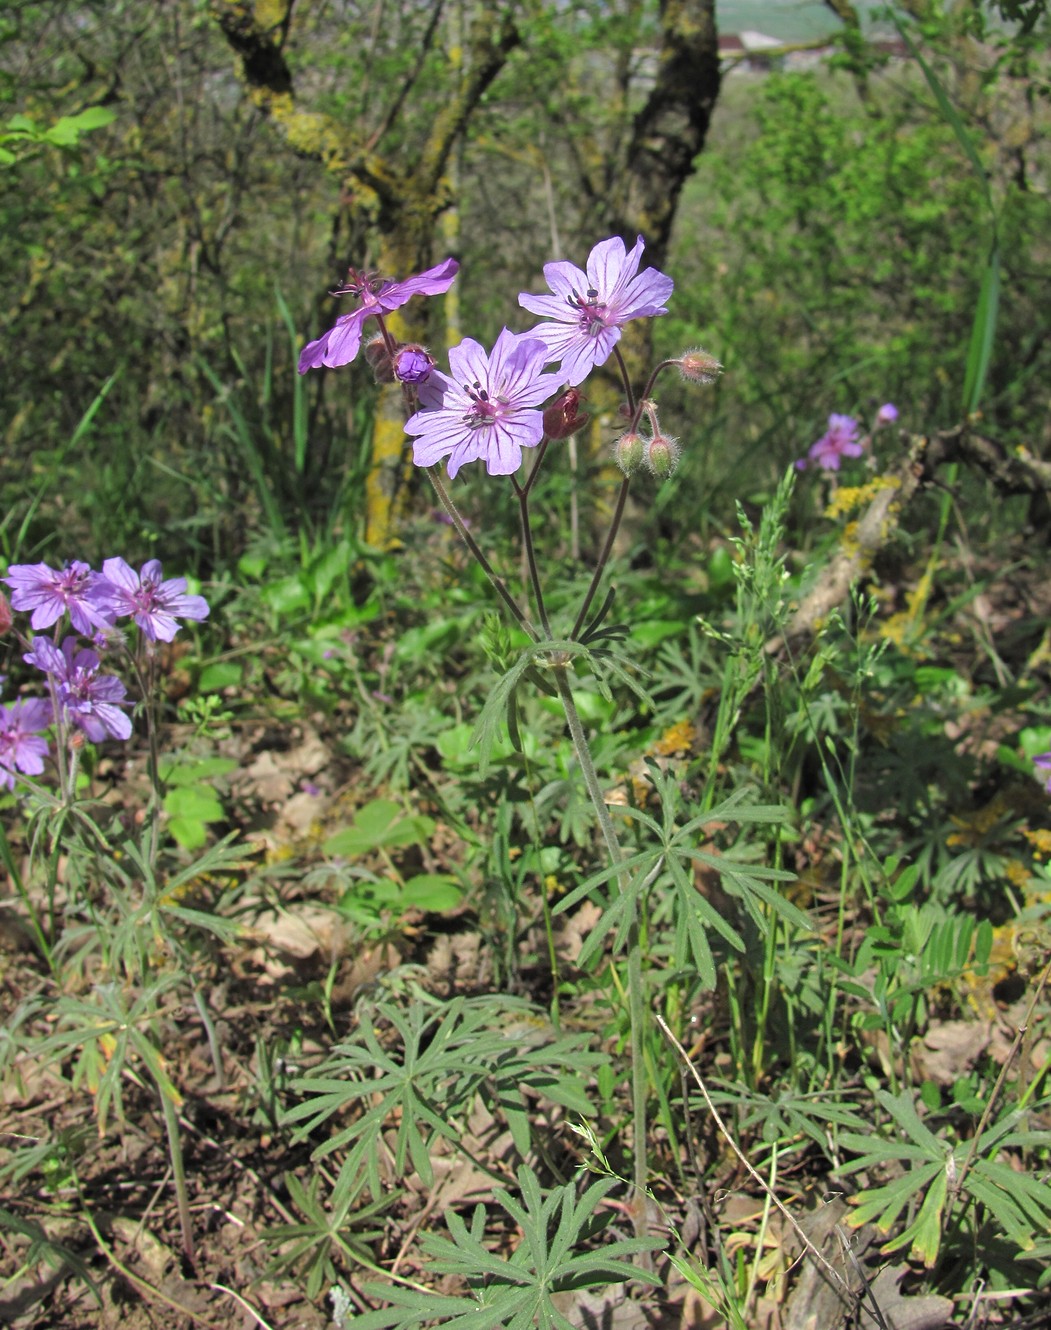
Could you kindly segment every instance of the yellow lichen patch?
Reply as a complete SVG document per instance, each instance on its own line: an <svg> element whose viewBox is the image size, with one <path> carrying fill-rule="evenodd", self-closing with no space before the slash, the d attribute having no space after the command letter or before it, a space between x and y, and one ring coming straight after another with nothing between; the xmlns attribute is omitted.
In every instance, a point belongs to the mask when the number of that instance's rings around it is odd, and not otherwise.
<svg viewBox="0 0 1051 1330"><path fill-rule="evenodd" d="M917 648L924 631L923 613L932 587L934 568L928 567L914 589L907 597L907 608L891 616L878 627L879 635L894 644L904 654L918 654Z"/></svg>
<svg viewBox="0 0 1051 1330"><path fill-rule="evenodd" d="M696 739L696 727L690 722L685 720L676 723L667 729L661 737L654 743L652 751L659 756L671 757L684 755L690 751Z"/></svg>
<svg viewBox="0 0 1051 1330"><path fill-rule="evenodd" d="M1051 854L1051 830L1042 828L1032 829L1023 827L1022 834L1031 846L1035 858L1041 860Z"/></svg>
<svg viewBox="0 0 1051 1330"><path fill-rule="evenodd" d="M856 520L845 524L840 537L840 546L844 555L851 560L857 558L861 551L858 533L859 525Z"/></svg>
<svg viewBox="0 0 1051 1330"><path fill-rule="evenodd" d="M879 493L889 489L900 488L900 480L896 477L877 477L863 485L852 487L845 486L837 489L831 497L824 514L827 518L834 519L855 511L872 501Z"/></svg>
<svg viewBox="0 0 1051 1330"><path fill-rule="evenodd" d="M1017 858L1010 858L1005 863L1003 869L1004 875L1009 883L1023 892L1029 885L1032 875L1029 867Z"/></svg>

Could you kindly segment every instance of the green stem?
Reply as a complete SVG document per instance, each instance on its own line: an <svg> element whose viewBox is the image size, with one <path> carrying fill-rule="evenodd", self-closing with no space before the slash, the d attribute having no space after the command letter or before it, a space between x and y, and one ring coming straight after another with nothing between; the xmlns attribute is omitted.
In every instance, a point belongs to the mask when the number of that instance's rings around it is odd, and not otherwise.
<svg viewBox="0 0 1051 1330"><path fill-rule="evenodd" d="M513 617L535 643L541 639L507 589L503 581L497 574L465 525L437 470L429 466L426 473L443 507L450 518L454 527L474 557L502 601Z"/></svg>
<svg viewBox="0 0 1051 1330"><path fill-rule="evenodd" d="M622 482L615 509L607 536L586 595L570 635L573 640L577 638L585 622L588 612L596 594L611 553L614 542L624 513L628 491L630 486L630 478L625 476Z"/></svg>
<svg viewBox="0 0 1051 1330"><path fill-rule="evenodd" d="M182 1238L183 1251L190 1266L196 1266L196 1257L185 1172L182 1153L178 1116L174 1105L162 1088L158 1086L166 1130Z"/></svg>
<svg viewBox="0 0 1051 1330"><path fill-rule="evenodd" d="M511 478L519 504L523 550L526 560L536 608L545 636L550 639L552 635L544 601L529 517L529 492L540 461L539 457L536 465L525 486L521 485L515 476Z"/></svg>
<svg viewBox="0 0 1051 1330"><path fill-rule="evenodd" d="M632 1210L637 1236L646 1236L646 1199L648 1183L647 1148L647 1107L644 1032L646 1005L643 983L642 952L637 903L633 909L628 935L628 980L627 991L630 1028L634 1146L634 1180L636 1195ZM623 895L627 889L621 866L624 858L593 762L581 720L574 701L568 671L565 665L557 665L552 672L563 708L576 755L616 877L618 891Z"/></svg>
<svg viewBox="0 0 1051 1330"><path fill-rule="evenodd" d="M46 961L53 977L57 977L57 971L49 942L41 923L39 915L26 888L21 872L13 854L2 823L0 823L0 859L20 899L36 938L37 944L43 957Z"/></svg>

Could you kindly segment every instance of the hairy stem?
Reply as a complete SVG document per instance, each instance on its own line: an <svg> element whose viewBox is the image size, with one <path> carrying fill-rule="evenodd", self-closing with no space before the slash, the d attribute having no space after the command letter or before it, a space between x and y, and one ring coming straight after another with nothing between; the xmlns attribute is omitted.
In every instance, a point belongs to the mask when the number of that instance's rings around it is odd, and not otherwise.
<svg viewBox="0 0 1051 1330"><path fill-rule="evenodd" d="M513 617L534 642L539 641L539 635L530 623L468 530L436 468L428 467L426 473L443 507L450 518L454 527L476 560L500 598Z"/></svg>
<svg viewBox="0 0 1051 1330"><path fill-rule="evenodd" d="M637 1236L646 1234L646 1194L648 1185L646 1097L646 1076L644 1052L644 1030L646 1006L643 984L642 952L637 904L633 910L628 937L628 996L632 1085L635 1204L632 1209ZM581 720L574 701L568 669L563 665L554 667L553 674L575 751L612 865L617 871L617 888L622 895L628 889L621 867L624 857L597 775Z"/></svg>

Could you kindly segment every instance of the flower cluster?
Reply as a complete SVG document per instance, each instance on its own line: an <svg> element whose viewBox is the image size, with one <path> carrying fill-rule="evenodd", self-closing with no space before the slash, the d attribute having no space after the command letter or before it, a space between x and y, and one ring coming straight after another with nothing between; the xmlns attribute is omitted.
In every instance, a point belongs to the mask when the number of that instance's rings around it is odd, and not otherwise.
<svg viewBox="0 0 1051 1330"><path fill-rule="evenodd" d="M809 449L806 456L797 460L795 465L798 470L805 470L813 466L829 471L838 471L844 458L856 458L862 456L869 441L868 437L860 437L860 427L858 421L849 415L831 414L828 419L828 429ZM898 419L898 409L891 403L886 403L879 408L872 427L873 431L889 426Z"/></svg>
<svg viewBox="0 0 1051 1330"><path fill-rule="evenodd" d="M363 322L374 316L381 332L364 353L379 380L415 386L419 408L408 419L405 430L414 437L413 461L424 468L446 459L450 478L467 462L483 460L490 475L512 475L521 465L523 449L536 447L543 440L566 438L587 424L587 415L578 412L579 384L614 353L624 325L635 318L663 315L674 285L671 278L653 268L639 269L645 245L641 236L629 251L622 239L613 237L594 245L584 269L563 261L548 263L543 270L550 294L520 293L518 305L545 320L524 334L504 328L490 352L469 337L449 353L450 374L438 370L429 352L415 344L399 347L388 335L382 317L415 295L446 292L458 267L453 259L399 283L351 271L351 281L336 293L354 295L359 305L301 353L299 370L346 364L358 353ZM706 352L693 351L677 362L686 379L710 384L722 367ZM568 390L545 412L540 408L561 386Z"/></svg>
<svg viewBox="0 0 1051 1330"><path fill-rule="evenodd" d="M76 731L94 743L109 737L124 740L131 736L131 720L124 709L130 705L125 684L115 675L102 673L99 651L106 646L119 619L131 617L147 642L171 642L179 628L178 619L202 620L210 611L204 597L187 593L185 578L164 579L160 562L149 559L137 573L121 558L106 559L100 573L79 560L57 570L44 563L11 565L3 581L11 588L11 608L30 614L30 627L37 633L54 627L55 637L31 636L23 659L48 677L49 698L19 699L0 708L0 783L13 790L16 771L28 775L40 775L49 746L41 734L56 723L63 731ZM66 619L75 633L62 636L62 628ZM89 647L77 637L78 633L93 640Z"/></svg>

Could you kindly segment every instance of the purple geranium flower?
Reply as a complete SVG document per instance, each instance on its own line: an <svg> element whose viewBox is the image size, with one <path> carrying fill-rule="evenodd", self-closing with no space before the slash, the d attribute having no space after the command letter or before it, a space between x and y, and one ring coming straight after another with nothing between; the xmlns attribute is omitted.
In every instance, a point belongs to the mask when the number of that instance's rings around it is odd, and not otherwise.
<svg viewBox="0 0 1051 1330"><path fill-rule="evenodd" d="M36 632L51 627L68 611L73 628L89 636L96 628L108 626L109 621L99 603L99 589L102 578L86 563L74 560L64 569L57 571L44 564L10 566L5 581L12 589L11 603L15 610L32 611L31 626Z"/></svg>
<svg viewBox="0 0 1051 1330"><path fill-rule="evenodd" d="M137 573L120 557L107 559L103 565L103 581L106 609L116 618L130 615L149 640L170 642L178 630L177 618L200 620L209 616L209 606L203 596L186 594L186 578L162 579L162 564L156 560L148 560Z"/></svg>
<svg viewBox="0 0 1051 1330"><path fill-rule="evenodd" d="M827 470L838 471L842 457L859 457L863 451L862 444L857 441L859 425L851 416L832 414L829 419L827 432L809 448L807 456L796 461L796 467L801 470L815 464Z"/></svg>
<svg viewBox="0 0 1051 1330"><path fill-rule="evenodd" d="M298 368L301 374L312 368L341 366L352 362L359 350L363 324L367 318L388 313L400 307L416 294L431 295L444 293L451 285L460 264L454 259L448 258L443 263L400 282L386 280L373 273L350 271L348 283L333 293L354 295L359 301L360 307L340 317L334 326L319 339L307 345L301 353Z"/></svg>
<svg viewBox="0 0 1051 1330"><path fill-rule="evenodd" d="M572 387L582 382L594 367L605 362L621 336L620 327L633 318L666 314L665 303L673 291L673 279L653 268L637 272L645 243L640 235L629 254L619 236L601 242L592 249L585 272L566 261L546 263L543 274L553 295L519 294L519 304L531 312L557 321L539 325L528 334L544 341L552 361L561 361L561 377Z"/></svg>
<svg viewBox="0 0 1051 1330"><path fill-rule="evenodd" d="M0 710L0 783L13 790L16 770L29 775L40 775L43 771L49 744L44 740L38 734L52 723L52 707L48 699L34 698L16 700Z"/></svg>
<svg viewBox="0 0 1051 1330"><path fill-rule="evenodd" d="M1045 777L1045 788L1051 793L1051 751L1037 756L1032 759L1034 764L1042 773L1046 773Z"/></svg>
<svg viewBox="0 0 1051 1330"><path fill-rule="evenodd" d="M93 650L80 648L76 638L70 636L65 638L60 649L44 637L34 637L24 659L47 674L51 679L56 699L66 721L82 731L92 742L99 742L108 736L119 739L128 739L132 730L130 718L119 708L127 705L125 684L116 676L99 674L99 656Z"/></svg>
<svg viewBox="0 0 1051 1330"><path fill-rule="evenodd" d="M477 341L467 338L449 352L451 377L436 370L419 386L420 409L406 422L405 431L415 436L413 458L415 465L427 467L448 456L448 476L454 477L463 464L484 458L489 475L512 475L521 464L522 448L537 446L544 435L543 413L536 409L559 385L559 377L543 371L549 357L544 343L529 334L517 335L504 328L489 355Z"/></svg>

